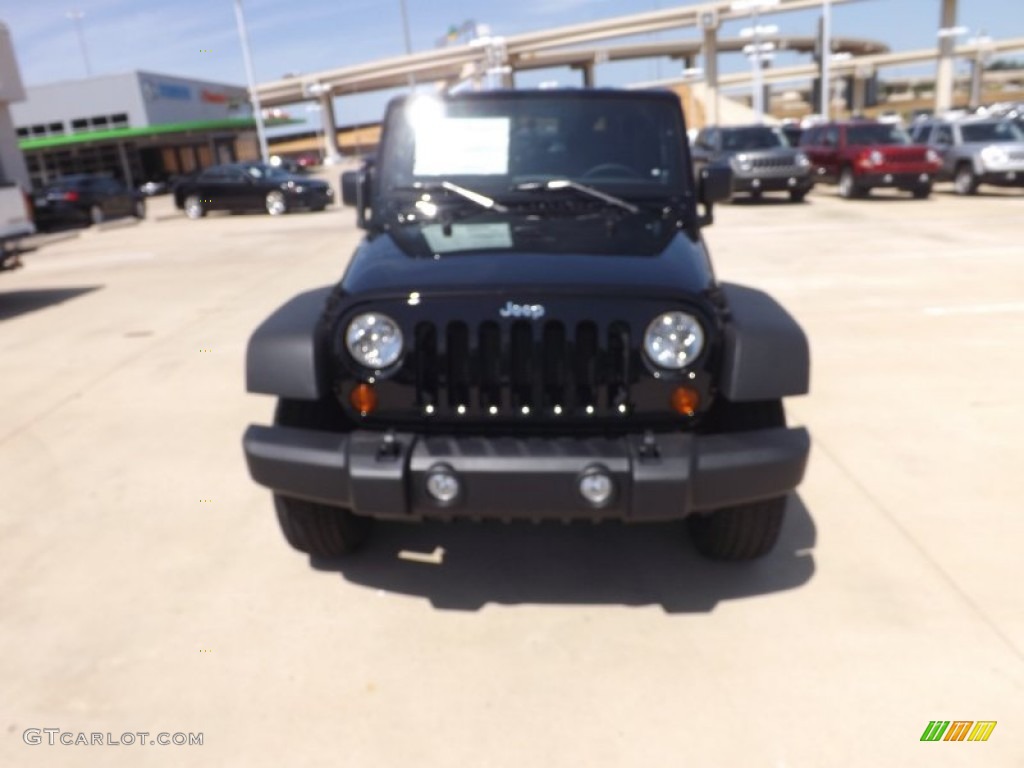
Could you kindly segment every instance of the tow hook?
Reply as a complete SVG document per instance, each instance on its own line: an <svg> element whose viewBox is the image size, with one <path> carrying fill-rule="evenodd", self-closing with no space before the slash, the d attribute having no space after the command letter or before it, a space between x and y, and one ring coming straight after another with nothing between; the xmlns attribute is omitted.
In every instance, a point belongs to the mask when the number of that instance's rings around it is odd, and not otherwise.
<svg viewBox="0 0 1024 768"><path fill-rule="evenodd" d="M643 441L639 449L638 453L640 460L655 460L659 458L659 450L653 432L648 430L643 433Z"/></svg>
<svg viewBox="0 0 1024 768"><path fill-rule="evenodd" d="M377 451L377 461L393 460L398 458L400 454L400 446L397 440L394 430L388 430L384 435Z"/></svg>

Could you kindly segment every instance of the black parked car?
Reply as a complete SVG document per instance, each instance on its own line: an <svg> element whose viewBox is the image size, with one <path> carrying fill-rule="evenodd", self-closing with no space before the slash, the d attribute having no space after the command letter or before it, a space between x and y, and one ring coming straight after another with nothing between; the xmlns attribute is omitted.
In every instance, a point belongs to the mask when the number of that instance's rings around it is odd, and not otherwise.
<svg viewBox="0 0 1024 768"><path fill-rule="evenodd" d="M781 130L763 124L725 127L711 126L701 130L694 141L693 158L698 170L706 166L719 165L729 167L733 173L733 193L747 193L754 198L760 198L764 192L786 191L794 202L802 201L815 184L809 160L803 152L792 147Z"/></svg>
<svg viewBox="0 0 1024 768"><path fill-rule="evenodd" d="M249 426L243 445L252 478L271 489L284 536L296 549L319 556L344 554L362 543L372 517L405 520L460 517L649 521L686 518L697 549L711 557L746 560L769 552L779 535L789 492L801 481L810 446L805 429L786 427L782 399L808 390L809 354L804 332L779 304L757 289L716 281L701 230L712 221L712 204L729 196L730 170L711 166L694 178L679 99L669 92L503 91L398 98L388 107L378 159L371 169L343 176L343 200L357 206L357 220L367 231L339 283L298 295L270 316L251 337L247 354L247 389L279 398L273 426Z"/></svg>
<svg viewBox="0 0 1024 768"><path fill-rule="evenodd" d="M130 215L140 219L145 217L145 202L141 193L129 188L117 179L102 175L81 174L62 177L33 195L33 204L36 223L40 228L65 224L100 223L107 219Z"/></svg>
<svg viewBox="0 0 1024 768"><path fill-rule="evenodd" d="M210 167L202 172L178 183L174 190L175 205L190 218L198 219L209 211L222 210L238 212L264 210L273 215L279 215L298 208L321 211L333 200L333 191L326 182L295 174L274 166L257 163L233 163Z"/></svg>

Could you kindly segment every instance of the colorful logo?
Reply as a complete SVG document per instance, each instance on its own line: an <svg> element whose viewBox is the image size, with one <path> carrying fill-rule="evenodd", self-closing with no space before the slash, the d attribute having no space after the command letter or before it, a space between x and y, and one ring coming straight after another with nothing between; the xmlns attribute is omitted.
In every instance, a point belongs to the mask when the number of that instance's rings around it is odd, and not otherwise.
<svg viewBox="0 0 1024 768"><path fill-rule="evenodd" d="M920 741L988 741L998 721L939 721L930 721L921 737Z"/></svg>

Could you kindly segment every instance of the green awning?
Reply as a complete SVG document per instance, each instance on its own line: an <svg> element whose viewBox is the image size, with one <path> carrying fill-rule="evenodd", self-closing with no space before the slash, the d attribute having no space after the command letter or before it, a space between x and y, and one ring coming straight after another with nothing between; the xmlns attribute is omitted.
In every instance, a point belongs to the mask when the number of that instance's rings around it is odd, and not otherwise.
<svg viewBox="0 0 1024 768"><path fill-rule="evenodd" d="M21 150L26 151L55 148L92 142L160 136L179 133L224 130L242 130L255 128L255 121L251 118L232 118L218 120L171 123L139 128L119 128L96 131L82 132L64 135L21 139L18 144ZM300 120L288 118L275 118L263 121L269 127L301 123Z"/></svg>

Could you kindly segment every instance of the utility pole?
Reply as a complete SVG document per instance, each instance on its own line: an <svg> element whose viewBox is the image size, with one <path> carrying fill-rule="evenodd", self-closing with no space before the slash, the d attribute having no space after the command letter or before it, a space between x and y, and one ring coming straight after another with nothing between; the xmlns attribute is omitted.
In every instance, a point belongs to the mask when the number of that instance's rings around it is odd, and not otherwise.
<svg viewBox="0 0 1024 768"><path fill-rule="evenodd" d="M406 55L412 55L412 48L410 28L406 0L400 0L400 6L403 29L405 48ZM410 90L414 89L416 83L414 74L410 73L409 80Z"/></svg>
<svg viewBox="0 0 1024 768"><path fill-rule="evenodd" d="M65 13L67 18L73 21L78 39L87 77L91 77L91 68L85 39L81 21L85 14L80 10L72 10Z"/></svg>
<svg viewBox="0 0 1024 768"><path fill-rule="evenodd" d="M823 0L821 54L820 110L820 114L828 121L831 116L830 60L832 55L831 48L831 5L830 0Z"/></svg>

